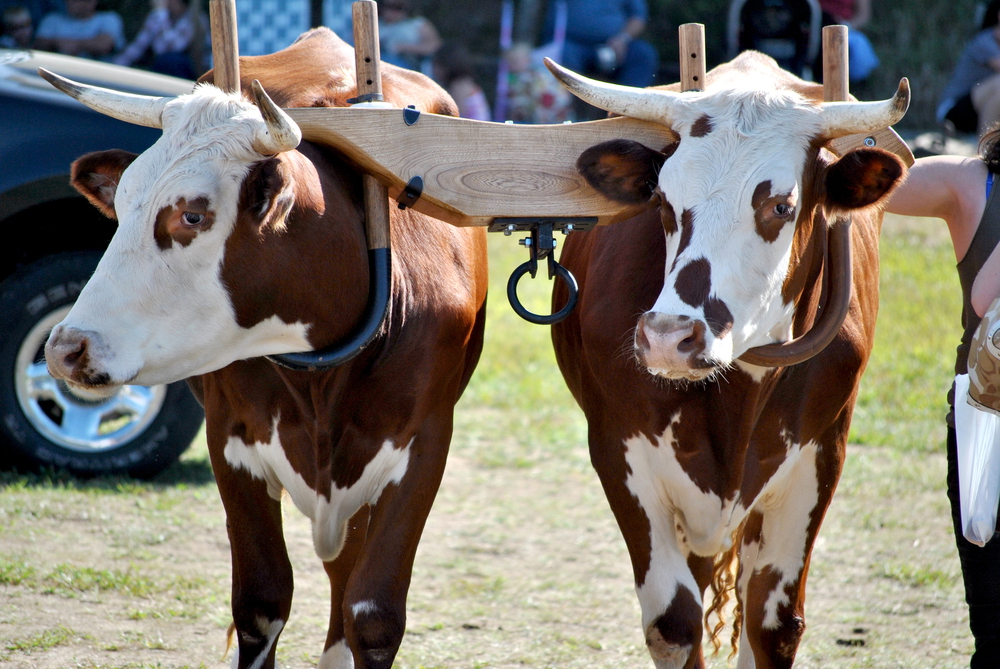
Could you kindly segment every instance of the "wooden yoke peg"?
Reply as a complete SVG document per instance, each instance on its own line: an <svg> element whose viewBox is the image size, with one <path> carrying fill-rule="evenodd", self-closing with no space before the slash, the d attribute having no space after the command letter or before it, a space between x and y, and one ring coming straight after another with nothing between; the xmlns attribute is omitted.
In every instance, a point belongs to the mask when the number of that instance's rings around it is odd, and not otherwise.
<svg viewBox="0 0 1000 669"><path fill-rule="evenodd" d="M678 29L680 65L680 80L682 92L693 91L701 91L705 89L706 81L705 48L705 32L703 24L695 23L682 24Z"/></svg>
<svg viewBox="0 0 1000 669"><path fill-rule="evenodd" d="M377 6L375 0L357 0L352 4L357 84L357 104L377 104L383 102L380 68L380 54L377 19ZM365 207L367 244L369 249L389 248L390 242L388 200L388 189L371 174L365 173L362 177Z"/></svg>
<svg viewBox="0 0 1000 669"><path fill-rule="evenodd" d="M823 28L822 35L823 65L823 89L825 102L842 101L848 100L849 94L848 35L848 27L841 25L831 25Z"/></svg>
<svg viewBox="0 0 1000 669"><path fill-rule="evenodd" d="M214 75L214 84L219 88L227 92L234 92L239 93L241 90L239 64L239 57L235 0L209 0L209 7Z"/></svg>

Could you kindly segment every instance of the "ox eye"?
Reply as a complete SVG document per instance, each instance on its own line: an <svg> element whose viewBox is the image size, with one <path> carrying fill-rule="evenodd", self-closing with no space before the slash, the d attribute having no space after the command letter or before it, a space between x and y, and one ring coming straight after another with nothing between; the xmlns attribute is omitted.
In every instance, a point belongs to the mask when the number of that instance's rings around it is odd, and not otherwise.
<svg viewBox="0 0 1000 669"><path fill-rule="evenodd" d="M192 212L184 212L181 217L183 224L192 227L202 224L206 220L206 215L204 214Z"/></svg>
<svg viewBox="0 0 1000 669"><path fill-rule="evenodd" d="M788 204L784 203L780 203L775 205L773 209L775 216L782 218L786 218L791 216L794 210L792 206Z"/></svg>

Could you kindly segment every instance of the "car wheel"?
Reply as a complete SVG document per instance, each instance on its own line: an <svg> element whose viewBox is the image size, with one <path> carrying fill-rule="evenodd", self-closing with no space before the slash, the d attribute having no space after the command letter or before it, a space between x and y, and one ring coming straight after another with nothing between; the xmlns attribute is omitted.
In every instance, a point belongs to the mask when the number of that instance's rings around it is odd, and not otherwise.
<svg viewBox="0 0 1000 669"><path fill-rule="evenodd" d="M157 474L179 458L199 430L205 415L184 381L152 387L124 386L113 396L98 400L82 396L48 374L44 359L44 345L52 328L64 318L99 262L99 252L75 252L49 256L31 264L0 283L0 312L5 319L0 339L0 440L10 447L0 450L0 463L35 470L46 466L66 469L79 476L126 474L143 479Z"/></svg>

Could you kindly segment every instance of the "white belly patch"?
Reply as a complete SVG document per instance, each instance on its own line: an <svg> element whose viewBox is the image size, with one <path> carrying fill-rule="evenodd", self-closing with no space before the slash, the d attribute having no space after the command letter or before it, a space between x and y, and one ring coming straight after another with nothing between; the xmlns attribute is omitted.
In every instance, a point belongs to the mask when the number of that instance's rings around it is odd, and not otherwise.
<svg viewBox="0 0 1000 669"><path fill-rule="evenodd" d="M407 470L412 440L403 448L395 448L392 440L385 441L354 484L343 488L333 486L329 499L315 491L292 467L279 440L278 426L279 418L273 420L271 442L259 442L249 445L236 437L231 437L224 448L224 457L231 467L248 471L254 478L266 481L269 495L275 499L280 499L281 489L286 490L296 507L312 521L314 549L322 561L334 560L342 549L346 536L347 521L364 505L376 503L384 489L390 484L399 484Z"/></svg>

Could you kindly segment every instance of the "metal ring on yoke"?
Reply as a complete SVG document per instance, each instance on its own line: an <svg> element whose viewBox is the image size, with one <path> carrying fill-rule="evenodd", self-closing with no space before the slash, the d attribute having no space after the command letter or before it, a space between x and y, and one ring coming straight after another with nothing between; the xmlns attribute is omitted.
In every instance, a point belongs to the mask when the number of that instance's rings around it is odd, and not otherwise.
<svg viewBox="0 0 1000 669"><path fill-rule="evenodd" d="M549 325L559 323L569 316L577 304L578 298L578 285L575 278L570 271L553 260L550 255L549 271L551 275L561 278L566 284L569 294L567 302L560 310L549 315L536 314L527 310L521 303L516 292L518 282L525 273L532 272L534 262L529 260L517 267L512 273L507 284L507 296L512 308L520 317L534 324Z"/></svg>

